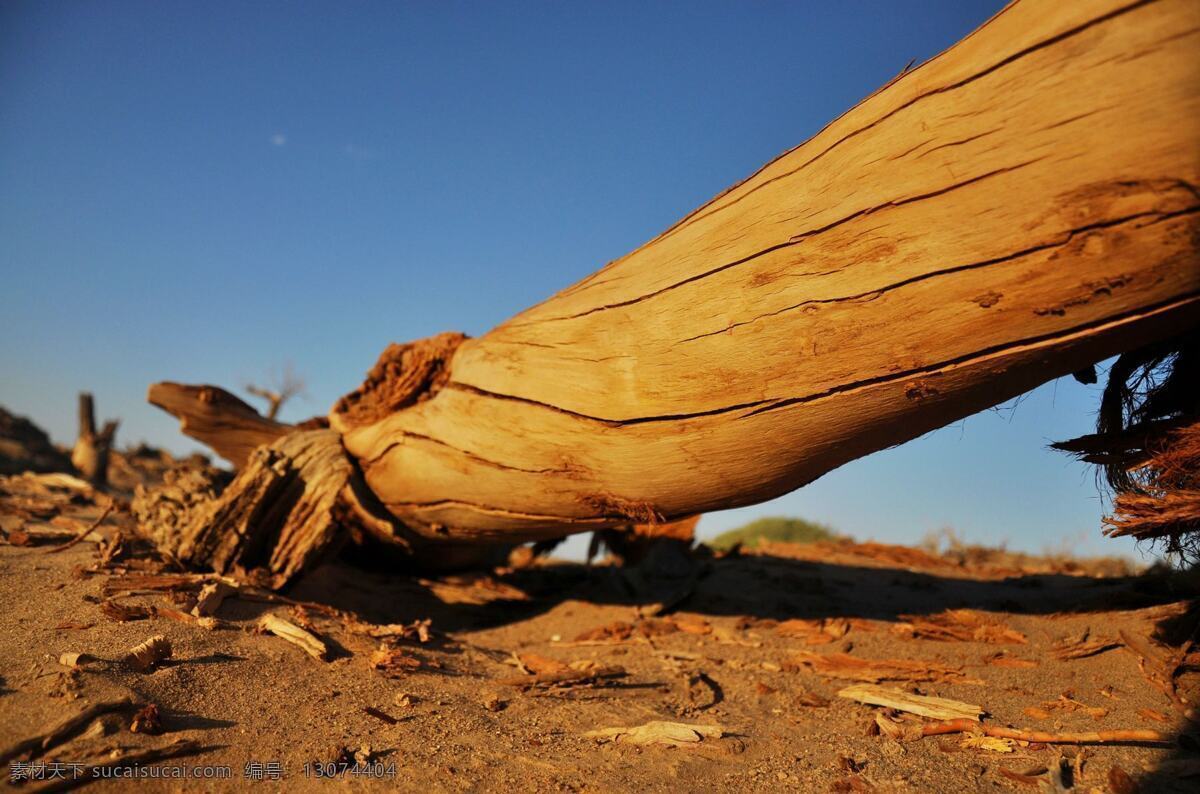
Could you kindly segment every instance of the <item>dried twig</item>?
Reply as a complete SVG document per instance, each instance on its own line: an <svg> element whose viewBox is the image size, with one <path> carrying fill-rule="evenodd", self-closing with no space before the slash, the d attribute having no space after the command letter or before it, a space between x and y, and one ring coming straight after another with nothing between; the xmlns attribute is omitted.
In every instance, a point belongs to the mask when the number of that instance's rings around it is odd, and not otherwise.
<svg viewBox="0 0 1200 794"><path fill-rule="evenodd" d="M990 737L1019 741L1052 744L1152 743L1159 744L1169 744L1171 740L1167 734L1151 730L1117 730L1090 732L1057 733L984 725L969 719L960 719L905 725L889 719L882 714L876 714L876 722L884 734L902 741L909 741L929 736L959 733L975 733Z"/></svg>
<svg viewBox="0 0 1200 794"><path fill-rule="evenodd" d="M328 617L344 620L361 621L352 613L321 603L297 600L277 593L266 591L256 587L240 586L238 592L238 597L243 600L302 607L319 613Z"/></svg>
<svg viewBox="0 0 1200 794"><path fill-rule="evenodd" d="M283 374L277 377L272 375L269 380L271 385L267 387L261 387L248 382L244 387L246 392L267 402L267 411L265 415L268 419L275 420L283 405L293 397L304 393L305 387L305 380L296 374L290 363L285 366Z"/></svg>
<svg viewBox="0 0 1200 794"><path fill-rule="evenodd" d="M1045 774L1048 770L1044 767L1039 767L1034 770L1023 773L1008 769L998 767L997 771L1000 775L1016 783L1033 787L1041 787L1044 781L1041 776Z"/></svg>
<svg viewBox="0 0 1200 794"><path fill-rule="evenodd" d="M93 531L97 529L114 508L115 502L110 499L99 517L81 531L70 540L62 544L46 550L43 553L49 554L61 552L72 547L82 541Z"/></svg>
<svg viewBox="0 0 1200 794"><path fill-rule="evenodd" d="M120 768L133 767L186 755L198 753L205 749L197 741L181 738L162 746L140 749L116 747L110 748L102 757L86 766L78 779L66 778L54 781L33 790L37 794L67 790L95 778L95 770L109 768Z"/></svg>
<svg viewBox="0 0 1200 794"><path fill-rule="evenodd" d="M35 525L28 523L24 523L21 528L8 530L6 539L9 544L15 546L27 546L49 544L58 544L74 538L76 533L66 530L54 528L49 528L45 525Z"/></svg>
<svg viewBox="0 0 1200 794"><path fill-rule="evenodd" d="M906 681L955 681L963 683L981 683L966 679L961 667L952 667L935 662L900 659L862 659L843 653L820 654L804 651L783 662L783 669L788 670L808 668L817 673L828 677L877 683L885 680Z"/></svg>
<svg viewBox="0 0 1200 794"><path fill-rule="evenodd" d="M133 573L109 578L102 587L102 594L106 597L151 594L167 591L178 591L199 590L205 583L221 578L215 574L154 574Z"/></svg>
<svg viewBox="0 0 1200 794"><path fill-rule="evenodd" d="M618 666L600 666L577 669L565 665L561 668L546 670L528 675L498 680L497 685L524 688L540 686L575 685L594 683L604 679L617 678L626 675L625 669Z"/></svg>
<svg viewBox="0 0 1200 794"><path fill-rule="evenodd" d="M377 708L370 706L365 706L364 711L365 713L390 725L394 725L401 721L396 718Z"/></svg>

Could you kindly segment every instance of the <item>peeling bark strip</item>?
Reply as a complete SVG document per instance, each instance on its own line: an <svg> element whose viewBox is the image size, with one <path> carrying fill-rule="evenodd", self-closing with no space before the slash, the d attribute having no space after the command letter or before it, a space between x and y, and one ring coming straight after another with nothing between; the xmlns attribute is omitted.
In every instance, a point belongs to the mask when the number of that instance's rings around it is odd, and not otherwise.
<svg viewBox="0 0 1200 794"><path fill-rule="evenodd" d="M428 538L526 540L647 520L659 521L761 501L787 492L854 458L907 440L1121 351L1185 331L1200 319L1200 61L1200 5L1190 1L1026 0L1014 3L955 47L885 86L811 138L694 212L649 243L483 336L447 344L439 337L388 352L360 391L336 405L329 418L375 494L404 524Z"/></svg>

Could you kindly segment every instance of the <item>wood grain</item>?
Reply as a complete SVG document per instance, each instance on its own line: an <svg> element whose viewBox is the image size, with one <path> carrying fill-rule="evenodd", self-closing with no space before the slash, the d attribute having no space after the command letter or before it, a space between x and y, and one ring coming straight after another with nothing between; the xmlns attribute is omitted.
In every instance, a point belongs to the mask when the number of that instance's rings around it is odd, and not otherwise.
<svg viewBox="0 0 1200 794"><path fill-rule="evenodd" d="M404 523L428 538L523 540L739 506L776 497L862 455L905 441L1119 352L1182 332L1200 321L1200 192L1200 5L1186 0L1143 2L1026 0L1014 3L953 48L885 86L806 141L701 207L640 248L477 339L417 348L442 351L421 363L426 393L403 392L403 406L365 421L335 408L329 418L375 494Z"/></svg>

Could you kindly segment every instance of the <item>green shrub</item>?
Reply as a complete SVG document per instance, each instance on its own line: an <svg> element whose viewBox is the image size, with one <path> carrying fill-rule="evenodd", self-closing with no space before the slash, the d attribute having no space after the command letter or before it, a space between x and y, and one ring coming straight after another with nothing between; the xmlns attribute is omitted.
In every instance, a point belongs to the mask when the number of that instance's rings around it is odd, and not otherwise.
<svg viewBox="0 0 1200 794"><path fill-rule="evenodd" d="M832 528L825 525L799 518L783 517L765 517L753 521L739 528L728 531L707 542L709 546L717 550L725 550L740 542L745 548L752 548L764 541L775 542L806 543L836 539L836 534Z"/></svg>

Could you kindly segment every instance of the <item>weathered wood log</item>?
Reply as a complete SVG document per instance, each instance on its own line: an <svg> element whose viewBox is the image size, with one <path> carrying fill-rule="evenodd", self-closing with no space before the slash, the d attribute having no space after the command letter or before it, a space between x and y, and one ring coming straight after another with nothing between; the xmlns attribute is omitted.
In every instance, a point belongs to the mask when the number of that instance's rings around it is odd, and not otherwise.
<svg viewBox="0 0 1200 794"><path fill-rule="evenodd" d="M1200 159L1200 6L1186 1L1135 2L1016 2L955 47L877 92L811 139L696 211L648 244L476 340L420 342L403 350L418 366L396 366L406 378L372 380L336 407L330 418L372 489L394 514L422 534L488 538L530 538L743 505L781 495L854 458L907 440L1123 350L1181 331L1200 320L1200 263L1197 259ZM397 400L392 388L405 380L425 384ZM410 370L439 373L433 378L407 378Z"/></svg>
<svg viewBox="0 0 1200 794"><path fill-rule="evenodd" d="M886 85L810 139L695 211L649 243L475 340L451 333L387 349L360 389L337 402L329 419L372 493L408 532L432 542L526 541L635 523L657 522L762 501L790 491L857 457L910 439L1122 351L1180 333L1200 322L1200 60L1200 5L1186 0L1148 2L1024 0L1011 5L955 47ZM229 443L220 428L203 439L221 451Z"/></svg>

